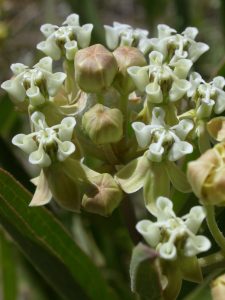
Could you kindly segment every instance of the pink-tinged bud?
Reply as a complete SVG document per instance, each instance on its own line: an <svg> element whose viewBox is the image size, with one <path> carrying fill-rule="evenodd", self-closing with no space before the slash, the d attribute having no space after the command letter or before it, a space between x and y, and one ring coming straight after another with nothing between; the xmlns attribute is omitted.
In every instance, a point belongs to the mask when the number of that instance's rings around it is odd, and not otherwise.
<svg viewBox="0 0 225 300"><path fill-rule="evenodd" d="M222 300L224 299L225 289L225 273L214 280L211 285L211 289L212 299L215 300Z"/></svg>
<svg viewBox="0 0 225 300"><path fill-rule="evenodd" d="M75 76L78 86L84 91L90 93L99 93L104 90L110 87L113 81L118 69L116 61L112 53L103 46L99 44L94 45L78 51L75 57Z"/></svg>
<svg viewBox="0 0 225 300"><path fill-rule="evenodd" d="M145 66L147 63L145 58L142 52L136 48L135 47L121 46L116 49L113 53L114 56L117 62L118 67L119 69L117 74L115 78L115 87L122 93L129 93L135 90L135 85L133 81L127 72L128 67L135 66Z"/></svg>
<svg viewBox="0 0 225 300"><path fill-rule="evenodd" d="M202 203L209 205L213 205L224 206L225 204L225 163L224 159L225 155L225 143L219 143L214 148L207 151L201 156L197 160L193 161L188 164L187 176L190 183L193 191Z"/></svg>
<svg viewBox="0 0 225 300"><path fill-rule="evenodd" d="M123 134L123 116L120 110L115 108L109 108L101 104L97 104L90 109L90 110L85 113L82 119L82 125L84 130L92 141L97 144L101 144L116 143L122 138Z"/></svg>
<svg viewBox="0 0 225 300"><path fill-rule="evenodd" d="M91 180L92 183L96 185L97 189L97 193L95 193L95 195L90 196L87 194L85 194L82 200L82 205L84 209L90 212L98 214L103 216L107 216L110 215L119 204L122 199L122 192L120 188L111 175L110 175L106 173L105 174L101 174L94 176Z"/></svg>

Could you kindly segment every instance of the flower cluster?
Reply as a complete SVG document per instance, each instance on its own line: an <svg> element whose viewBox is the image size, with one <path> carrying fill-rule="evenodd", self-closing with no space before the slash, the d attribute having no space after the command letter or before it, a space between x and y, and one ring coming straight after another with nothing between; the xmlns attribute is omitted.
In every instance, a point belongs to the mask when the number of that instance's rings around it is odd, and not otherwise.
<svg viewBox="0 0 225 300"><path fill-rule="evenodd" d="M178 254L182 254L185 256L194 256L209 249L211 245L210 241L204 236L200 235L196 235L200 227L202 222L206 216L204 210L201 206L197 206L193 207L188 214L182 217L177 217L173 210L173 205L172 201L164 197L159 197L156 202L156 206L157 210L156 214L157 220L155 223L148 220L139 221L136 227L138 231L144 238L148 244L159 252L159 256L163 259L170 260L175 260Z"/></svg>
<svg viewBox="0 0 225 300"><path fill-rule="evenodd" d="M205 44L195 40L199 30L190 26L180 33L166 25L158 25L158 37L150 37L147 30L133 28L129 25L115 22L112 26L105 25L106 47L100 44L90 45L93 24L80 25L78 15L72 13L60 26L45 24L40 28L46 39L36 46L47 56L30 68L20 63L12 64L13 77L1 85L16 105L28 114L31 127L29 134L17 134L11 142L29 155L29 163L40 166L40 176L33 181L37 186L31 205L42 205L48 203L53 197L63 208L78 212L82 209L105 216L110 215L118 206L125 193L132 194L143 188L143 205L158 221L145 220L138 222L137 228L150 247L157 251L160 258L161 274L167 274L168 261L178 263L190 258L195 267L193 273L198 274L197 254L208 250L211 244L207 237L197 234L203 221L208 214L201 206L195 206L183 217L176 216L171 198L177 191L188 194L192 190L199 197L202 204L224 205L225 118L220 116L213 118L214 114L219 115L225 111L225 78L218 76L208 83L196 72L192 72L192 67L199 57L210 48ZM204 152L210 148L213 140L221 142L199 159L199 151ZM55 59L63 63L60 72L53 72ZM188 164L188 176L186 176L185 169L189 159L198 159ZM184 278L190 278L186 269Z"/></svg>

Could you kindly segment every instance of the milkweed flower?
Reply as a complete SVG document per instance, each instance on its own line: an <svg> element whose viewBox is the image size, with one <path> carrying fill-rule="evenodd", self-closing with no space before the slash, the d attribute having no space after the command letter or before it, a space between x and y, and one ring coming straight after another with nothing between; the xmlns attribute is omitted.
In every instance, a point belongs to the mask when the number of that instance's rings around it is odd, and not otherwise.
<svg viewBox="0 0 225 300"><path fill-rule="evenodd" d="M35 112L31 117L31 121L35 131L27 135L23 134L18 134L13 138L12 143L21 149L29 155L29 161L31 164L38 165L41 167L49 167L54 160L63 161L75 151L75 145L71 142L73 131L77 121L72 117L67 117L62 120L60 124L50 127L49 128L45 120L45 116L39 112Z"/></svg>
<svg viewBox="0 0 225 300"><path fill-rule="evenodd" d="M68 60L73 60L76 52L78 49L87 47L90 43L92 30L93 30L93 24L86 24L80 27L79 20L79 15L75 14L70 14L67 18L63 23L62 26L59 26L50 24L46 24L42 25L40 30L46 38L46 40L38 43L37 48L47 55L51 57L55 60L59 60L63 54Z"/></svg>
<svg viewBox="0 0 225 300"><path fill-rule="evenodd" d="M30 104L33 106L41 105L50 99L50 97L54 97L57 93L61 87L63 83L66 78L66 74L62 72L53 73L52 68L52 57L44 57L36 64L31 68L25 65L20 63L16 63L11 65L11 69L14 75L11 79L6 81L2 83L1 87L8 92L9 95L17 102L22 102L28 99Z"/></svg>
<svg viewBox="0 0 225 300"><path fill-rule="evenodd" d="M141 234L147 243L159 253L160 258L167 260L175 260L179 254L190 257L206 251L211 247L211 244L207 237L200 235L196 235L206 215L203 207L199 206L192 207L189 213L182 217L177 217L173 209L173 205L172 201L164 197L159 197L156 202L156 215L157 221L153 222L149 220L143 220L137 223L136 227L137 231Z"/></svg>

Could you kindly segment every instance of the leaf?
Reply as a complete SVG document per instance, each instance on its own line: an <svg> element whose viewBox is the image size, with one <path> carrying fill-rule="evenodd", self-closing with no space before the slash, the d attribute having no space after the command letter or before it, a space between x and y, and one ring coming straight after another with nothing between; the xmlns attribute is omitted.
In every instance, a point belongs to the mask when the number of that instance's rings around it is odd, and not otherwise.
<svg viewBox="0 0 225 300"><path fill-rule="evenodd" d="M2 285L3 289L2 291L4 300L16 300L17 298L17 272L16 268L15 255L12 242L9 241L5 235L5 234L1 229L0 234L0 257L1 271Z"/></svg>
<svg viewBox="0 0 225 300"><path fill-rule="evenodd" d="M46 208L40 207L30 208L28 205L32 197L13 177L0 168L0 222L7 232L13 237L19 248L51 286L65 299L71 300L72 299L90 299L94 300L105 299L115 300L117 298L108 287L105 281L96 267L86 255L82 252L62 226Z"/></svg>
<svg viewBox="0 0 225 300"><path fill-rule="evenodd" d="M156 252L143 244L139 243L133 250L130 267L131 287L132 291L140 296L140 299L145 300L162 300L162 290L160 281L159 272L156 262L157 256Z"/></svg>
<svg viewBox="0 0 225 300"><path fill-rule="evenodd" d="M191 188L190 185L187 180L186 174L173 162L167 161L165 165L166 169L167 172L173 185L177 190L182 192L185 193L191 192Z"/></svg>

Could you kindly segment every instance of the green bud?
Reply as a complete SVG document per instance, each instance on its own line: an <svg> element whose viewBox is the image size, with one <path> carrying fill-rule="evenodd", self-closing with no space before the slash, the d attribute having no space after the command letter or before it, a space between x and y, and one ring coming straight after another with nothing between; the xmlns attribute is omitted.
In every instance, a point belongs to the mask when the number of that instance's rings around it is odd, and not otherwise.
<svg viewBox="0 0 225 300"><path fill-rule="evenodd" d="M121 46L116 49L113 53L114 56L117 62L119 69L119 70L115 78L115 85L118 90L122 93L129 93L135 90L135 85L133 81L127 72L128 67L135 66L145 66L147 63L145 58L141 51L136 48L132 47L125 46Z"/></svg>
<svg viewBox="0 0 225 300"><path fill-rule="evenodd" d="M117 72L117 64L113 54L109 51L103 46L99 44L94 45L78 51L75 57L75 76L77 83L82 90L89 93L98 93L110 87L112 83Z"/></svg>
<svg viewBox="0 0 225 300"><path fill-rule="evenodd" d="M123 116L120 110L115 108L112 109L102 105L103 104L97 104L90 109L90 110L85 113L82 119L82 125L85 131L93 142L97 144L102 144L115 143L119 141L122 137L123 133Z"/></svg>
<svg viewBox="0 0 225 300"><path fill-rule="evenodd" d="M103 216L107 216L110 215L119 204L122 199L122 192L118 185L115 181L112 176L106 173L104 174L100 174L96 176L93 177L91 181L97 186L97 193L94 195L89 196L88 194L84 194L82 201L82 205L84 209L90 212L98 214Z"/></svg>

